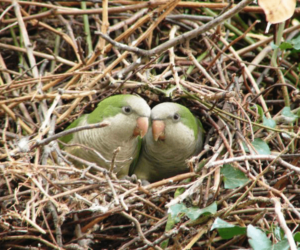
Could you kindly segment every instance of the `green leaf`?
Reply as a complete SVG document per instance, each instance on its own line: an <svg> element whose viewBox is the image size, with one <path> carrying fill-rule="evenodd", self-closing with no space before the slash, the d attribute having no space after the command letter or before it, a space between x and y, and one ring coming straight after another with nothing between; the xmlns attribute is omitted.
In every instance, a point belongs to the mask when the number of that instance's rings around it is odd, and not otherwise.
<svg viewBox="0 0 300 250"><path fill-rule="evenodd" d="M284 235L285 235L283 230L278 226L272 225L273 230L272 230L277 240L282 241L280 240L284 239Z"/></svg>
<svg viewBox="0 0 300 250"><path fill-rule="evenodd" d="M271 128L275 128L276 127L276 123L275 120L274 120L271 118L266 118L264 114L263 119L263 125Z"/></svg>
<svg viewBox="0 0 300 250"><path fill-rule="evenodd" d="M168 212L172 217L173 218L178 218L178 214L184 215L188 216L191 220L195 220L201 216L202 215L208 213L212 214L216 213L217 209L217 205L215 201L214 203L205 208L201 209L197 207L192 207L188 208L183 204L177 204L173 205L169 208Z"/></svg>
<svg viewBox="0 0 300 250"><path fill-rule="evenodd" d="M165 232L167 232L173 228L174 228L175 224L179 222L181 217L177 217L176 215L173 219L171 212L168 216L168 218L165 229ZM182 188L177 188L175 192L174 197L175 198L180 195L185 191L185 188L181 187ZM165 249L168 245L169 243L169 239L166 239L160 244L161 248ZM177 211L173 211L173 212L177 213L176 212L180 211L181 208L179 207L178 206Z"/></svg>
<svg viewBox="0 0 300 250"><path fill-rule="evenodd" d="M300 50L300 36L296 37L296 38L291 40L291 41L294 46L293 45L294 49L299 50Z"/></svg>
<svg viewBox="0 0 300 250"><path fill-rule="evenodd" d="M171 214L169 214L168 217L167 224L166 222L165 232L167 232L173 228L177 222L176 221L176 217L174 218L173 219ZM160 243L161 248L165 249L165 247L166 249L169 243L169 239L164 240L161 244Z"/></svg>
<svg viewBox="0 0 300 250"><path fill-rule="evenodd" d="M284 107L281 113L283 116L291 120L288 122L292 123L295 122L298 118L298 116L292 113L290 107Z"/></svg>
<svg viewBox="0 0 300 250"><path fill-rule="evenodd" d="M212 204L205 208L201 209L197 207L193 207L189 208L186 212L186 214L191 220L195 220L201 216L203 214L210 213L208 214L213 214L217 212L217 204L218 203L214 202Z"/></svg>
<svg viewBox="0 0 300 250"><path fill-rule="evenodd" d="M245 184L248 180L248 179L243 172L238 169L235 168L229 164L225 164L222 168L221 170L221 174L224 176L223 181L224 179L224 183L225 189L233 189L237 187L239 187Z"/></svg>
<svg viewBox="0 0 300 250"><path fill-rule="evenodd" d="M183 204L182 203L180 204L176 204L172 205L169 209L168 212L174 220L175 217L175 221L176 223L180 221L180 218L183 216L178 217L178 214L186 214L188 208Z"/></svg>
<svg viewBox="0 0 300 250"><path fill-rule="evenodd" d="M297 242L300 242L300 232L297 232L294 236L294 240Z"/></svg>
<svg viewBox="0 0 300 250"><path fill-rule="evenodd" d="M265 142L261 139L259 138L257 138L251 143L257 152L258 154L263 155L267 155L271 153L271 151L267 143ZM243 143L245 151L248 152L250 152L247 146Z"/></svg>
<svg viewBox="0 0 300 250"><path fill-rule="evenodd" d="M186 188L180 187L182 188L177 188L175 192L174 197L175 198L183 193L184 193L185 189Z"/></svg>
<svg viewBox="0 0 300 250"><path fill-rule="evenodd" d="M261 139L260 138L256 138L252 143L253 147L255 148L259 155L260 154L262 155L267 154L271 154L271 152L269 147L267 143Z"/></svg>
<svg viewBox="0 0 300 250"><path fill-rule="evenodd" d="M208 159L204 158L199 162L199 163L197 167L195 168L195 172L198 173L201 171L201 170L205 165L208 161Z"/></svg>
<svg viewBox="0 0 300 250"><path fill-rule="evenodd" d="M290 49L300 50L300 36L297 37L291 40L286 41L281 43L279 47L281 50L285 50ZM274 47L271 48L275 49L275 45Z"/></svg>
<svg viewBox="0 0 300 250"><path fill-rule="evenodd" d="M265 114L264 116L264 112L261 106L256 104L256 105L251 107L252 110L257 109L258 115L259 113L261 120L262 118L263 124L263 125L271 128L275 128L276 127L276 123L273 119L269 118L266 118ZM256 127L255 129L257 130ZM259 120L260 122L260 119Z"/></svg>
<svg viewBox="0 0 300 250"><path fill-rule="evenodd" d="M273 50L275 50L275 49L279 47L275 44L274 44L273 40L270 45Z"/></svg>
<svg viewBox="0 0 300 250"><path fill-rule="evenodd" d="M257 111L261 118L264 116L264 112L261 106L257 104L256 105ZM256 107L251 108L253 109Z"/></svg>
<svg viewBox="0 0 300 250"><path fill-rule="evenodd" d="M289 42L285 41L287 42L282 42L279 47L281 50L291 49L294 48L293 44Z"/></svg>
<svg viewBox="0 0 300 250"><path fill-rule="evenodd" d="M297 112L297 116L300 117L300 108ZM299 73L300 71L300 62L299 64Z"/></svg>
<svg viewBox="0 0 300 250"><path fill-rule="evenodd" d="M272 244L271 240L267 237L265 233L259 229L251 225L248 225L247 227L247 231L248 241L253 250L268 250L272 249Z"/></svg>
<svg viewBox="0 0 300 250"><path fill-rule="evenodd" d="M229 223L217 217L212 226L211 231L215 229L217 229L218 232L220 236L224 239L230 239L237 235L245 235L246 233L246 228L244 227L236 226Z"/></svg>
<svg viewBox="0 0 300 250"><path fill-rule="evenodd" d="M278 242L278 243L273 245L272 249L275 250L289 250L290 248L290 246L287 239L283 239L282 241Z"/></svg>

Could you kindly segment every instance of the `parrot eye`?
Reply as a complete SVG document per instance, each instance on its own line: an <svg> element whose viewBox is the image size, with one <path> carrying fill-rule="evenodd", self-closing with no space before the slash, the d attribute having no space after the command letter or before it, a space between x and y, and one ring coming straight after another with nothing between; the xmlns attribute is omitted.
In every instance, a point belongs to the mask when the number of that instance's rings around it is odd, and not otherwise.
<svg viewBox="0 0 300 250"><path fill-rule="evenodd" d="M129 114L133 111L132 110L130 106L126 106L122 108L122 109L125 114Z"/></svg>
<svg viewBox="0 0 300 250"><path fill-rule="evenodd" d="M173 115L173 120L175 121L179 121L180 119L180 115L176 113Z"/></svg>

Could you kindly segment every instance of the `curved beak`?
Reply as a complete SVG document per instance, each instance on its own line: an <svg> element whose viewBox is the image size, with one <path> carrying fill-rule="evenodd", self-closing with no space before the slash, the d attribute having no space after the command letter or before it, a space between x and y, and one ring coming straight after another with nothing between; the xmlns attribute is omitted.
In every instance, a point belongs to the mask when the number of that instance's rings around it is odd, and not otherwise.
<svg viewBox="0 0 300 250"><path fill-rule="evenodd" d="M137 120L137 125L135 129L134 130L133 135L136 136L140 135L141 139L142 138L146 135L148 129L149 123L149 118L147 117L139 117Z"/></svg>
<svg viewBox="0 0 300 250"><path fill-rule="evenodd" d="M165 139L165 130L164 132L165 128L165 123L163 121L159 120L153 120L152 125L152 131L153 137L155 141L158 141L158 139L163 140Z"/></svg>

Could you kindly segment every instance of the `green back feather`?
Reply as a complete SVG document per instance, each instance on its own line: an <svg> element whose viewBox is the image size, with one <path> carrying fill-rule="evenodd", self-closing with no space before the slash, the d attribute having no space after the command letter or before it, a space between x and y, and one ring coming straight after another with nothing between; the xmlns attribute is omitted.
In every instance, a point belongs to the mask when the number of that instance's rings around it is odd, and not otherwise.
<svg viewBox="0 0 300 250"><path fill-rule="evenodd" d="M77 127L81 121L85 119L87 117L87 113L86 115L82 115L82 116L71 123L65 130L66 130ZM61 137L59 140L65 143L69 143L72 139L73 138L73 134L68 134L68 135Z"/></svg>

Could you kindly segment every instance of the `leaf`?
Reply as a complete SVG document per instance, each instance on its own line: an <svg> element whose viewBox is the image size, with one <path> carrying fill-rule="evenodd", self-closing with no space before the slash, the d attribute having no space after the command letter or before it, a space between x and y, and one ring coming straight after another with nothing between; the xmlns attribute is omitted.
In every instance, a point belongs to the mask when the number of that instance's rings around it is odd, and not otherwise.
<svg viewBox="0 0 300 250"><path fill-rule="evenodd" d="M300 242L300 232L296 232L298 233L294 234L294 239L296 242Z"/></svg>
<svg viewBox="0 0 300 250"><path fill-rule="evenodd" d="M258 154L263 155L267 155L271 153L271 151L267 143L262 140L263 139L257 138L251 143L257 152ZM248 152L250 152L247 146L243 143L245 151Z"/></svg>
<svg viewBox="0 0 300 250"><path fill-rule="evenodd" d="M296 0L259 0L258 3L260 7L264 10L266 16L266 20L272 24L279 23L283 22L291 17L294 13L296 5Z"/></svg>
<svg viewBox="0 0 300 250"><path fill-rule="evenodd" d="M265 233L259 229L251 225L248 225L247 227L247 231L248 241L251 246L253 249L254 250L268 250L272 249L272 244L271 240L267 237Z"/></svg>
<svg viewBox="0 0 300 250"><path fill-rule="evenodd" d="M169 215L170 214L172 218L175 218L175 223L179 222L180 220L180 218L178 218L178 214L186 214L186 212L188 208L183 204L175 204L171 206L170 207L168 210ZM176 219L177 217L177 221Z"/></svg>
<svg viewBox="0 0 300 250"><path fill-rule="evenodd" d="M290 49L300 50L300 36L299 36L295 38L294 39L285 41L281 43L279 47L281 50L285 50ZM276 48L271 47L274 49Z"/></svg>
<svg viewBox="0 0 300 250"><path fill-rule="evenodd" d="M217 212L217 204L218 203L214 202L212 204L205 208L201 209L197 207L192 207L187 210L186 214L191 220L195 220L201 216L203 214L210 213L208 214L213 214Z"/></svg>
<svg viewBox="0 0 300 250"><path fill-rule="evenodd" d="M229 223L223 220L218 217L214 222L212 226L211 231L215 229L217 229L218 232L220 236L224 239L230 239L237 235L245 235L246 233L246 228L244 227L236 226Z"/></svg>
<svg viewBox="0 0 300 250"><path fill-rule="evenodd" d="M267 155L271 154L270 148L269 147L267 143L261 139L260 138L256 138L252 143L253 147L255 148L259 155L260 154L262 155L267 154Z"/></svg>
<svg viewBox="0 0 300 250"><path fill-rule="evenodd" d="M276 123L275 120L274 120L271 118L266 118L266 115L265 117L264 112L261 106L256 104L256 108L258 113L262 119L263 121L263 125L271 128L275 128L276 127ZM255 109L255 107L251 107L251 109Z"/></svg>
<svg viewBox="0 0 300 250"><path fill-rule="evenodd" d="M271 118L266 118L264 115L263 118L263 125L271 128L275 128L276 127L276 123L275 120L274 120Z"/></svg>
<svg viewBox="0 0 300 250"><path fill-rule="evenodd" d="M261 118L262 116L263 118L264 114L263 110L261 106L256 104L257 111Z"/></svg>
<svg viewBox="0 0 300 250"><path fill-rule="evenodd" d="M281 113L283 117L284 116L287 120L288 118L290 123L291 123L295 122L298 118L298 116L292 113L290 107L284 107Z"/></svg>
<svg viewBox="0 0 300 250"><path fill-rule="evenodd" d="M173 219L171 214L169 214L168 217L167 224L166 222L165 232L167 232L173 228L177 222L176 221L176 217L174 218ZM160 243L161 248L165 249L168 245L169 243L169 239L164 240L161 244Z"/></svg>
<svg viewBox="0 0 300 250"><path fill-rule="evenodd" d="M184 193L185 189L186 188L180 187L182 188L177 188L175 192L174 197L175 198L183 193Z"/></svg>
<svg viewBox="0 0 300 250"><path fill-rule="evenodd" d="M281 50L291 49L294 48L293 44L291 42L285 41L286 42L282 42L279 47Z"/></svg>
<svg viewBox="0 0 300 250"><path fill-rule="evenodd" d="M278 243L273 245L272 249L275 250L289 250L290 248L290 246L287 239L283 239L282 241L278 242Z"/></svg>
<svg viewBox="0 0 300 250"><path fill-rule="evenodd" d="M294 45L293 48L297 50L300 50L300 36L297 37L291 40L292 44Z"/></svg>
<svg viewBox="0 0 300 250"><path fill-rule="evenodd" d="M273 231L273 232L277 240L281 241L284 237L284 232L279 226L275 226L274 224Z"/></svg>
<svg viewBox="0 0 300 250"><path fill-rule="evenodd" d="M165 232L167 232L173 228L174 228L175 224L179 222L181 217L178 218L176 215L173 219L171 212L168 216L168 218L165 229ZM180 195L185 191L185 188L181 187L182 188L177 188L175 192L174 197L175 198ZM165 249L168 245L169 243L169 239L166 239L160 244L161 248ZM180 211L180 207L176 209L179 209ZM175 210L174 212L176 212Z"/></svg>
<svg viewBox="0 0 300 250"><path fill-rule="evenodd" d="M190 218L191 220L195 220L196 219L202 215L208 213L212 214L216 213L217 209L217 205L216 202L212 203L212 204L205 208L201 209L197 207L192 207L188 208L183 204L177 204L173 205L169 208L168 213L173 217L171 218L175 218L179 215L177 214L184 214Z"/></svg>
<svg viewBox="0 0 300 250"><path fill-rule="evenodd" d="M229 164L225 164L222 168L220 173L224 175L223 181L224 179L224 185L226 189L233 189L241 186L245 184L248 180L248 179L243 172L238 169L235 168Z"/></svg>
<svg viewBox="0 0 300 250"><path fill-rule="evenodd" d="M274 50L277 48L279 47L275 44L274 44L273 40L270 44L271 48Z"/></svg>

